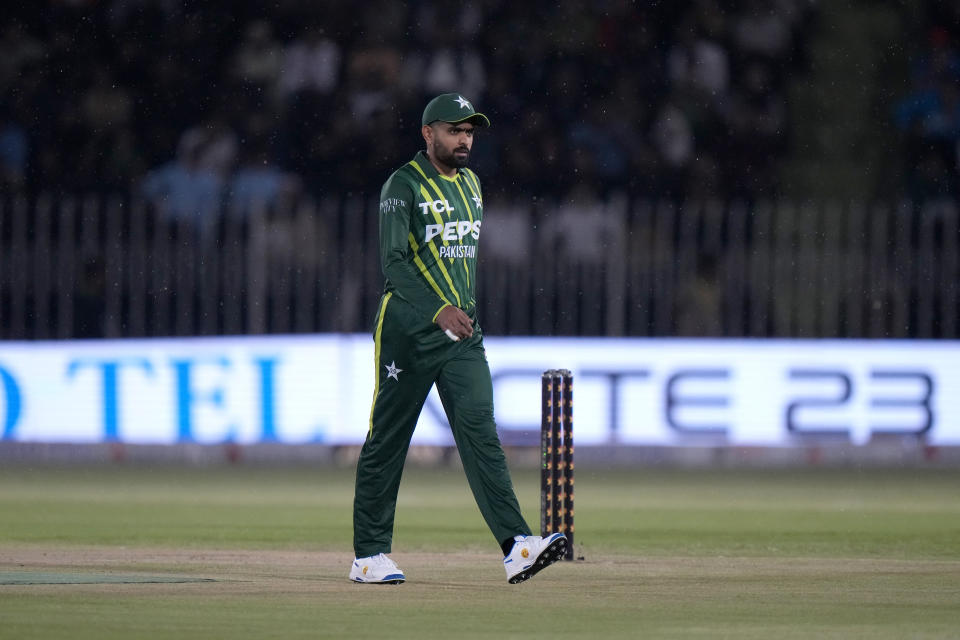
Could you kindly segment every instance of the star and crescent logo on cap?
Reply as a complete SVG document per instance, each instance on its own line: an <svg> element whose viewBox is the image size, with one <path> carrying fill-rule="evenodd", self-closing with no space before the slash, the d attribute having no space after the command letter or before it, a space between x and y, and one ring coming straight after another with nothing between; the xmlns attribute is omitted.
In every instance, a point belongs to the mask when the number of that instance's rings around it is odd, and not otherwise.
<svg viewBox="0 0 960 640"><path fill-rule="evenodd" d="M472 109L472 105L463 97L458 95L458 96L455 100L460 106L461 108Z"/></svg>

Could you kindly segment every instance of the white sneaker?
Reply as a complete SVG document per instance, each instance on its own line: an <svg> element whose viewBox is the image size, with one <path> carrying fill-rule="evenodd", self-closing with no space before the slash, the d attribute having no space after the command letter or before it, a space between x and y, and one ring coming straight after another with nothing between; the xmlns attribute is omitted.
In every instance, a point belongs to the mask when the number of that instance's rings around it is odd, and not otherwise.
<svg viewBox="0 0 960 640"><path fill-rule="evenodd" d="M401 569L385 554L381 553L374 556L355 559L352 564L349 576L352 581L363 583L390 584L399 584L405 582L405 576Z"/></svg>
<svg viewBox="0 0 960 640"><path fill-rule="evenodd" d="M538 536L516 536L514 545L510 553L503 561L509 583L514 584L527 580L544 568L564 557L566 551L567 539L562 533L555 533L545 538Z"/></svg>

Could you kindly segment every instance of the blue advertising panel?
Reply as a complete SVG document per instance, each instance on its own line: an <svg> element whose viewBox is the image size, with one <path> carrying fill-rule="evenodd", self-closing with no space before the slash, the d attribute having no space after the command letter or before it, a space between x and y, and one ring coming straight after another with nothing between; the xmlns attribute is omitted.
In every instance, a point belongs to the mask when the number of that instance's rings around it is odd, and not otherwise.
<svg viewBox="0 0 960 640"><path fill-rule="evenodd" d="M569 368L575 376L575 429L578 444L791 446L816 440L863 444L878 436L901 435L935 445L960 445L960 342L916 341L596 339L486 337L485 342L494 384L496 418L506 444L536 444L540 418L540 373L549 368ZM366 334L9 343L0 344L0 439L33 442L217 443L221 442L361 444L367 432L373 385L373 342ZM432 392L416 430L415 444L453 444L438 398Z"/></svg>

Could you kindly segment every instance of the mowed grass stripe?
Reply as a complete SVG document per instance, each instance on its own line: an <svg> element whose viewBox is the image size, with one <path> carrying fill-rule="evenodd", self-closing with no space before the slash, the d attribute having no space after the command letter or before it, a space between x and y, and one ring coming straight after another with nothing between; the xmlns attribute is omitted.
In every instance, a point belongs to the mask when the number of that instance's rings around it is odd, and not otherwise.
<svg viewBox="0 0 960 640"><path fill-rule="evenodd" d="M198 638L327 637L447 637L620 638L643 637L811 637L950 637L955 631L956 565L946 567L937 562L906 563L881 560L861 561L850 567L835 561L809 560L796 567L794 561L765 559L609 558L601 562L564 563L525 584L511 588L480 554L448 554L438 560L425 554L405 564L411 582L401 586L377 588L351 584L342 578L342 565L331 560L313 564L314 580L283 567L268 575L236 565L217 574L237 579L198 585L89 585L22 588L1 593L11 612L3 617L9 637L56 637L67 628L75 638L170 637Z"/></svg>
<svg viewBox="0 0 960 640"><path fill-rule="evenodd" d="M577 476L576 539L586 552L593 548L628 553L714 555L813 555L921 557L960 557L960 501L955 498L960 475L952 471L922 471L684 472L680 471L606 472L581 470ZM7 469L0 472L0 541L257 548L351 549L353 469L293 470L232 467L205 469L146 469L106 467L82 469ZM411 469L406 473L399 498L395 541L398 548L489 549L492 542L460 471ZM518 472L514 476L525 515L536 529L539 490L535 473Z"/></svg>
<svg viewBox="0 0 960 640"><path fill-rule="evenodd" d="M191 577L173 576L139 575L124 574L111 572L85 573L73 571L54 572L48 571L0 571L0 586L11 585L94 584L140 584L173 583L212 582L212 579Z"/></svg>
<svg viewBox="0 0 960 640"><path fill-rule="evenodd" d="M952 470L638 471L577 470L577 542L586 560L552 567L524 585L506 585L497 549L479 515L461 471L408 469L401 491L393 555L409 578L398 588L349 584L353 469L274 469L233 467L195 469L110 467L58 469L8 467L0 471L0 571L170 575L213 579L217 582L185 584L4 585L0 590L0 638L264 638L350 637L661 638L955 638L960 598L960 510L956 496L960 473ZM521 471L514 478L527 517L536 527L539 483L535 472Z"/></svg>

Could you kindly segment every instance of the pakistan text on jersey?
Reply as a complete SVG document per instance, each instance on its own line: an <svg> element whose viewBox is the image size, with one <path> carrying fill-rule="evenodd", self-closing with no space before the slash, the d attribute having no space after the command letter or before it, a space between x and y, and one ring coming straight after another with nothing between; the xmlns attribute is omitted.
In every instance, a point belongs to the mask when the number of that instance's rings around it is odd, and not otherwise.
<svg viewBox="0 0 960 640"><path fill-rule="evenodd" d="M440 258L475 258L477 246L475 245L451 245L447 246L441 246L438 248Z"/></svg>

